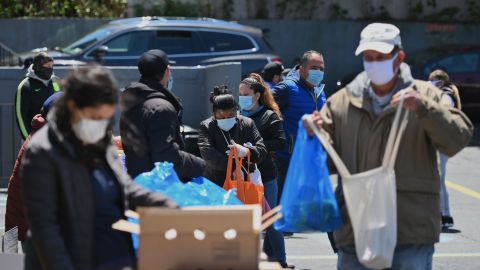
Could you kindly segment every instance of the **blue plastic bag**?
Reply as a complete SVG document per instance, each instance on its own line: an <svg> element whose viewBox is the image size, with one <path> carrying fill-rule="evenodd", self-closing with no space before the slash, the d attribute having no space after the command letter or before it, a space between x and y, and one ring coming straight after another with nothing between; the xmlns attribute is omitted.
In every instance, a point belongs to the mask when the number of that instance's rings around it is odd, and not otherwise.
<svg viewBox="0 0 480 270"><path fill-rule="evenodd" d="M337 202L334 196L329 178L329 174L327 164L327 155L317 138L309 137L300 120L294 149L289 166L281 199L282 211L284 217L275 223L275 229L286 232L298 232L315 231L330 232L335 230L341 226L342 222Z"/></svg>
<svg viewBox="0 0 480 270"><path fill-rule="evenodd" d="M168 162L156 163L152 171L140 174L133 180L139 185L151 191L159 192L167 196L176 202L180 207L193 206L211 206L234 205L242 205L243 203L236 197L235 190L231 190L227 191L217 185L204 177L193 178L192 181L185 183L181 182L176 173L173 164ZM135 251L137 251L139 246L139 240L137 235L132 234L132 238ZM129 218L129 221L139 224L137 219Z"/></svg>
<svg viewBox="0 0 480 270"><path fill-rule="evenodd" d="M156 163L154 169L150 172L143 173L136 177L134 181L141 186L151 191L159 192L167 196L176 202L180 207L191 206L239 205L242 204L235 195L234 191L227 191L205 178L201 177L196 178L189 182L185 183L180 181L173 167L173 164L168 162L161 163Z"/></svg>

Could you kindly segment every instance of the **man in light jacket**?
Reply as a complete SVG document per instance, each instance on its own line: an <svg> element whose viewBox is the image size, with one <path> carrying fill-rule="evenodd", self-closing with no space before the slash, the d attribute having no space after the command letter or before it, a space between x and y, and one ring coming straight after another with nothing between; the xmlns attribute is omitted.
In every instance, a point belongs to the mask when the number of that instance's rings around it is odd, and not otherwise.
<svg viewBox="0 0 480 270"><path fill-rule="evenodd" d="M452 157L468 144L473 132L473 127L470 121L460 110L443 105L444 93L428 82L413 79L408 65L403 62L405 55L401 44L400 31L395 25L374 23L367 26L361 33L360 43L355 54L363 54L364 70L351 83L329 98L320 112L316 112L311 116L317 126L322 128L327 132L334 147L352 174L376 168L381 164L389 131L392 123L396 105L400 99L400 91L404 90L405 95L404 108L410 111L407 127L403 135L395 166L397 198L397 243L394 255L392 269L431 269L435 243L439 242L440 226L440 203L439 199L440 179L437 161L437 150ZM335 193L341 210L344 226L334 232L335 243L339 249L337 266L339 270L366 269L359 261L356 255L352 226L348 215L341 180ZM305 126L311 135L314 135L305 122Z"/></svg>

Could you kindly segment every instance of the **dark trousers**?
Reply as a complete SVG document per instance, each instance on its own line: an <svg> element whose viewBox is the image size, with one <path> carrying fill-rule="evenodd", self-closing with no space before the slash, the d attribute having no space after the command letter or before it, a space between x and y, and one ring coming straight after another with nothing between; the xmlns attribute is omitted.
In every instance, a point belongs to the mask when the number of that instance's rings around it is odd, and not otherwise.
<svg viewBox="0 0 480 270"><path fill-rule="evenodd" d="M280 201L283 193L283 190L288 169L290 160L278 157L275 159L275 163L278 171L278 176L277 180L278 186L278 202L280 205Z"/></svg>

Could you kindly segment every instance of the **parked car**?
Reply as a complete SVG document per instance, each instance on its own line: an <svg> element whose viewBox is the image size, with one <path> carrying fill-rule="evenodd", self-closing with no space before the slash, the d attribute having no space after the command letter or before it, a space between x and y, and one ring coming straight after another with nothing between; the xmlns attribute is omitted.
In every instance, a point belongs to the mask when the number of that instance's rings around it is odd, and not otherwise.
<svg viewBox="0 0 480 270"><path fill-rule="evenodd" d="M69 65L71 61L89 62L98 61L107 66L129 66L136 65L138 59L142 53L151 49L161 49L167 53L174 64L180 66L187 66L206 65L224 62L242 62L242 74L261 71L265 64L274 61L281 62L279 56L274 53L272 48L264 38L261 29L226 21L207 18L142 17L115 20L95 30L64 48L56 48L52 50L41 48L22 55L23 61L38 51L46 51L53 56L56 62L62 65Z"/></svg>
<svg viewBox="0 0 480 270"><path fill-rule="evenodd" d="M456 85L459 89L462 105L462 109L471 119L476 121L480 120L480 46L444 46L446 47L432 48L413 55L409 63L412 64L412 75L416 78L427 80L429 75L433 70L440 69L445 70L449 75L450 81Z"/></svg>

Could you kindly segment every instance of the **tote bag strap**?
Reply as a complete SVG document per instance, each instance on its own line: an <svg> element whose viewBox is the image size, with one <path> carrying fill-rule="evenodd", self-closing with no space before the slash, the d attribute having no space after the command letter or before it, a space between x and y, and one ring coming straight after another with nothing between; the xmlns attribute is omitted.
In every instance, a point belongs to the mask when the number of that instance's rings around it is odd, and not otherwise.
<svg viewBox="0 0 480 270"><path fill-rule="evenodd" d="M329 142L325 134L322 133L316 126L313 122L311 118L307 116L302 117L307 120L307 122L312 130L313 130L316 136L324 147L327 152L330 156L336 167L339 174L342 178L347 178L351 176L351 175L347 168L343 162L338 154L333 147Z"/></svg>
<svg viewBox="0 0 480 270"><path fill-rule="evenodd" d="M396 158L397 156L400 143L405 130L408 123L408 116L409 112L407 109L403 117L398 133L392 152L390 159L388 165L387 163L388 168L393 169L395 164Z"/></svg>
<svg viewBox="0 0 480 270"><path fill-rule="evenodd" d="M398 151L399 143L400 145L400 140L408 122L408 111L406 111L401 121L400 120L401 113L403 108L405 91L400 91L400 100L397 106L396 112L394 118L389 134L382 163L382 167L387 168L393 168Z"/></svg>
<svg viewBox="0 0 480 270"><path fill-rule="evenodd" d="M243 181L249 182L250 180L250 170L251 158L251 154L250 149L247 153L247 170L243 165L243 158L239 158L240 160L241 167L246 174L247 174L243 179Z"/></svg>
<svg viewBox="0 0 480 270"><path fill-rule="evenodd" d="M227 179L231 179L232 175L233 163L233 159L235 156L235 150L237 149L231 149L229 153L227 165L226 178Z"/></svg>

